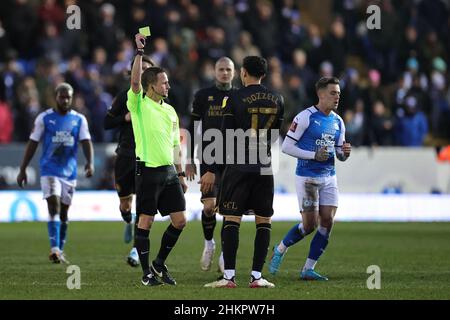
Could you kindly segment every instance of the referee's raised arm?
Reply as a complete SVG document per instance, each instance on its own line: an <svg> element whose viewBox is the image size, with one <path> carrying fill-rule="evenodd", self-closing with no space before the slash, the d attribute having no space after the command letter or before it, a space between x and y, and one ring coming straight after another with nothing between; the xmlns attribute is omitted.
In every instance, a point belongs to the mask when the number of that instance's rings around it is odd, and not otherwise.
<svg viewBox="0 0 450 320"><path fill-rule="evenodd" d="M135 57L131 73L131 88L134 93L139 93L141 89L141 73L142 55L144 54L145 40L145 36L139 33L135 35L135 41L137 49L137 53Z"/></svg>

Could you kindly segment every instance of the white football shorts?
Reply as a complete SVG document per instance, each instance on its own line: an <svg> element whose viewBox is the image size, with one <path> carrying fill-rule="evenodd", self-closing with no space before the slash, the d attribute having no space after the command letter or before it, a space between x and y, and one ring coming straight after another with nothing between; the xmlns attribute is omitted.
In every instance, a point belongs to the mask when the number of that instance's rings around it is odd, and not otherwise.
<svg viewBox="0 0 450 320"><path fill-rule="evenodd" d="M73 194L75 190L76 184L76 180L69 180L62 178L54 176L42 176L40 180L41 180L41 188L43 192L43 198L46 199L51 196L55 195L61 197L61 203L67 205L71 205Z"/></svg>
<svg viewBox="0 0 450 320"><path fill-rule="evenodd" d="M325 177L312 177L296 176L296 189L300 212L307 211L307 212L314 211L318 211L320 205L333 206L338 207L338 189L336 175Z"/></svg>

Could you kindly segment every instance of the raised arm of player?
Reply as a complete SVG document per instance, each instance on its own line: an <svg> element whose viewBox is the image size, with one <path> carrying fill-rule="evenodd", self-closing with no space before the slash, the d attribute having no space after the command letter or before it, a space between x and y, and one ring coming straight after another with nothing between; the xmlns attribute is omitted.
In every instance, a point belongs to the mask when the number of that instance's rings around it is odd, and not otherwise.
<svg viewBox="0 0 450 320"><path fill-rule="evenodd" d="M135 41L138 53L135 57L135 58L131 72L131 87L132 91L136 94L140 92L141 90L141 86L142 60L142 56L145 45L145 36L139 33L135 35Z"/></svg>

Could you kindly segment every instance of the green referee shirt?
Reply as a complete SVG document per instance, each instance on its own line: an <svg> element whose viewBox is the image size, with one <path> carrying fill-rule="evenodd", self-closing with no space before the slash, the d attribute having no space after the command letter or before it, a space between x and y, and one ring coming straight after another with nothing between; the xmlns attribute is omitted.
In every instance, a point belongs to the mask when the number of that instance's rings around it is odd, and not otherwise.
<svg viewBox="0 0 450 320"><path fill-rule="evenodd" d="M164 102L161 104L154 101L148 97L143 95L142 86L140 92L135 94L130 87L127 93L127 107L131 115L132 124L136 145L136 157L139 157L141 161L145 161L146 167L157 167L166 165L170 165L174 163L174 147L180 144L179 120L176 112L172 106Z"/></svg>

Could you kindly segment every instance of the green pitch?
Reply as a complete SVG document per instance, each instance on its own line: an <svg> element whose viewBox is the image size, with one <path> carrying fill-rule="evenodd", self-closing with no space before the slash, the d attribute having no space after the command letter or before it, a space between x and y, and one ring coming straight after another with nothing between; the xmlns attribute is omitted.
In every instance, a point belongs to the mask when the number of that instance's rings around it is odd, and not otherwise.
<svg viewBox="0 0 450 320"><path fill-rule="evenodd" d="M215 280L218 252L213 270L206 272L200 271L199 262L203 244L201 227L199 221L189 223L167 262L171 273L179 281L176 287L165 286L154 288L144 287L140 284L141 268L131 268L124 261L130 247L123 243L123 223L101 222L74 222L70 224L66 251L71 264L79 266L81 270L81 290L69 290L66 286L67 278L71 275L66 273L67 265L53 265L48 260L49 247L45 223L28 223L0 224L0 299L195 299L231 299L235 300L256 299L292 299L296 300L311 299L450 299L450 223L337 223L332 233L330 243L316 269L330 278L328 282L304 282L299 280L299 269L304 263L312 236L290 249L277 276L273 277L267 272L267 262L264 271L265 276L276 284L276 289L247 289L253 251L254 223L243 223L240 233L240 245L238 253L237 277L238 289L218 289L202 288L205 283ZM369 275L366 271L369 265L378 265L381 269L381 290L368 290L366 284ZM168 224L156 221L151 233L151 259L156 255L161 235ZM275 222L273 228L271 246L283 236L293 223Z"/></svg>

